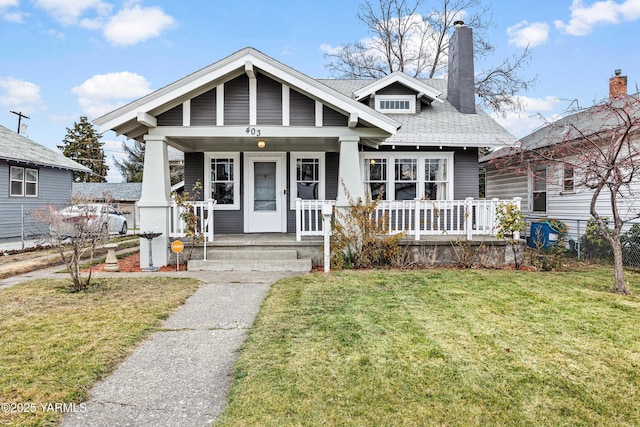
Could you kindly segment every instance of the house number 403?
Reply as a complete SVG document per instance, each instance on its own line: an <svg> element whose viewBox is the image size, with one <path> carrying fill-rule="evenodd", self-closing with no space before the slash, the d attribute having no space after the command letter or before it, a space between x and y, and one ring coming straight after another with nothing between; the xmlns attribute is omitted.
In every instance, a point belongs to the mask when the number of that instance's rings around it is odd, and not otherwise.
<svg viewBox="0 0 640 427"><path fill-rule="evenodd" d="M254 136L261 136L261 130L254 127L247 127L246 129L246 133L251 135Z"/></svg>

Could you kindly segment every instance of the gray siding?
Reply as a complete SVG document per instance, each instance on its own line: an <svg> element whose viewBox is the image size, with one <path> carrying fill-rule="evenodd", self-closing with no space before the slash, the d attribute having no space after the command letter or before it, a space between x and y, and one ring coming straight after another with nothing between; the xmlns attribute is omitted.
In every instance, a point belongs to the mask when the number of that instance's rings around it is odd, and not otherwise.
<svg viewBox="0 0 640 427"><path fill-rule="evenodd" d="M325 159L325 179L326 183L325 190L325 198L328 200L337 200L338 182L338 175L339 153L333 152L327 152Z"/></svg>
<svg viewBox="0 0 640 427"><path fill-rule="evenodd" d="M191 193L193 188L197 181L204 185L205 181L204 170L205 172L204 161L204 153L200 152L191 153L187 152L184 155L184 179L185 183L184 190ZM200 200L204 200L205 196L203 193L199 199Z"/></svg>
<svg viewBox="0 0 640 427"><path fill-rule="evenodd" d="M216 89L213 89L205 93L192 99L191 102L191 126L216 126Z"/></svg>
<svg viewBox="0 0 640 427"><path fill-rule="evenodd" d="M257 125L282 125L282 84L260 74L258 74L257 79Z"/></svg>
<svg viewBox="0 0 640 427"><path fill-rule="evenodd" d="M183 126L183 105L181 104L157 116L157 126Z"/></svg>
<svg viewBox="0 0 640 427"><path fill-rule="evenodd" d="M292 89L290 91L290 126L315 126L315 101Z"/></svg>
<svg viewBox="0 0 640 427"><path fill-rule="evenodd" d="M348 120L347 116L328 107L323 105L323 126L348 126Z"/></svg>
<svg viewBox="0 0 640 427"><path fill-rule="evenodd" d="M0 239L9 238L17 238L22 235L24 226L24 237L38 236L48 232L48 225L40 223L35 212L44 205L52 205L63 207L69 204L71 199L72 171L20 164L16 166L38 169L38 197L9 197L9 172L11 164L0 159Z"/></svg>
<svg viewBox="0 0 640 427"><path fill-rule="evenodd" d="M454 156L454 199L461 200L470 197L477 199L479 196L479 181L478 158L478 153L477 148L469 148L466 150L456 150Z"/></svg>
<svg viewBox="0 0 640 427"><path fill-rule="evenodd" d="M381 95L416 95L416 92L412 89L408 88L400 83L395 83L391 85L381 89L375 93Z"/></svg>
<svg viewBox="0 0 640 427"><path fill-rule="evenodd" d="M249 82L247 74L243 74L225 83L224 88L224 125L249 125Z"/></svg>

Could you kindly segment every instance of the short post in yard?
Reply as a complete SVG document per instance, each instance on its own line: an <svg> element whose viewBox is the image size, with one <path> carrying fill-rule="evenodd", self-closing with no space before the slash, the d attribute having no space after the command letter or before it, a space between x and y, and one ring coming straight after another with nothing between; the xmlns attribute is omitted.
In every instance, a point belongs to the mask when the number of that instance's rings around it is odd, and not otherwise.
<svg viewBox="0 0 640 427"><path fill-rule="evenodd" d="M107 250L107 256L105 262L104 271L112 272L116 272L120 271L116 256L115 251L119 244L114 243L113 243L103 245Z"/></svg>
<svg viewBox="0 0 640 427"><path fill-rule="evenodd" d="M330 238L332 230L331 229L331 219L333 208L330 203L324 203L322 206L323 227L324 241L324 272L330 272Z"/></svg>

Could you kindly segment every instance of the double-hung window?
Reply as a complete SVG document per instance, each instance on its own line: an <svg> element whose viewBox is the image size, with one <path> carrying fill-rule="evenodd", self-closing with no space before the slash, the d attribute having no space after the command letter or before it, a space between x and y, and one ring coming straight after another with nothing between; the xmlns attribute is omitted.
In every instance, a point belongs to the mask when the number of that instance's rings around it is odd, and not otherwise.
<svg viewBox="0 0 640 427"><path fill-rule="evenodd" d="M384 200L388 199L387 192L387 158L369 157L365 159L365 180L366 190L371 198L371 199L375 200L379 199Z"/></svg>
<svg viewBox="0 0 640 427"><path fill-rule="evenodd" d="M298 198L305 200L323 200L325 196L324 191L325 184L324 175L324 153L296 153L292 152L290 157L291 167L291 177L290 186L292 195L290 199L291 208L295 209L295 199Z"/></svg>
<svg viewBox="0 0 640 427"><path fill-rule="evenodd" d="M206 159L207 171L209 179L207 190L208 197L216 201L216 209L239 209L240 204L239 197L239 158L237 153L207 153Z"/></svg>
<svg viewBox="0 0 640 427"><path fill-rule="evenodd" d="M424 198L431 200L442 200L447 199L447 160L442 158L427 158L425 161L425 171Z"/></svg>
<svg viewBox="0 0 640 427"><path fill-rule="evenodd" d="M34 169L12 166L10 169L10 196L19 197L38 197L38 170Z"/></svg>
<svg viewBox="0 0 640 427"><path fill-rule="evenodd" d="M563 165L563 171L562 192L574 192L574 166L569 164L565 163Z"/></svg>
<svg viewBox="0 0 640 427"><path fill-rule="evenodd" d="M417 180L417 166L418 158L396 158L395 163L394 190L395 200L412 200L416 198L418 181Z"/></svg>
<svg viewBox="0 0 640 427"><path fill-rule="evenodd" d="M547 186L547 167L538 167L533 171L532 182L532 206L534 212L546 212Z"/></svg>

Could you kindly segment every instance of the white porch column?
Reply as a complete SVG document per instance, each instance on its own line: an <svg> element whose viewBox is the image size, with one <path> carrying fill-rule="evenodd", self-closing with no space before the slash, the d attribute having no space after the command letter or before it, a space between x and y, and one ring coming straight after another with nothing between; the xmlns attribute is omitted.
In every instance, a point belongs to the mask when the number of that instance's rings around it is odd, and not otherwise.
<svg viewBox="0 0 640 427"><path fill-rule="evenodd" d="M169 166L167 144L163 136L145 135L145 156L143 174L142 194L138 204L140 212L140 233L149 231L163 233L158 237L152 240L152 259L154 267L164 266L168 264L169 223L170 219L170 189ZM149 263L148 239L140 238L140 268L148 267Z"/></svg>
<svg viewBox="0 0 640 427"><path fill-rule="evenodd" d="M339 137L340 148L339 159L338 182L338 188L336 206L341 207L349 206L349 203L345 191L345 186L354 202L359 198L364 199L364 184L363 186L360 170L360 160L358 148L359 137L348 136L350 137Z"/></svg>

